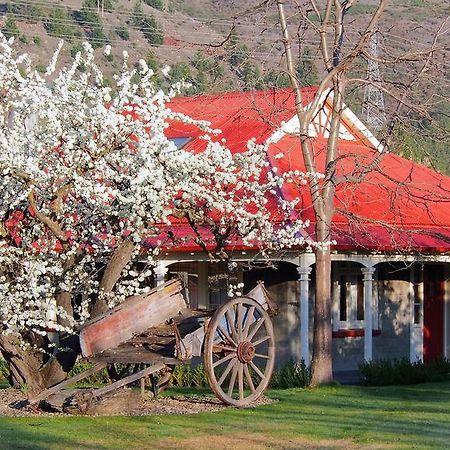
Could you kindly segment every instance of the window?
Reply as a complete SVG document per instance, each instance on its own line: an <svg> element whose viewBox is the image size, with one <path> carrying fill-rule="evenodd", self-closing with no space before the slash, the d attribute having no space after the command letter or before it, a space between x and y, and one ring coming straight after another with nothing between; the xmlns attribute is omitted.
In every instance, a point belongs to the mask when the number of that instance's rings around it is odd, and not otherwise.
<svg viewBox="0 0 450 450"><path fill-rule="evenodd" d="M218 307L229 299L228 294L230 284L236 285L237 283L242 281L242 271L238 270L230 272L226 263L216 263L210 264L200 261L198 262L181 262L170 265L169 270L169 278L177 277L183 280L186 290L184 293L186 299L191 308L195 309L209 308L213 309Z"/></svg>
<svg viewBox="0 0 450 450"><path fill-rule="evenodd" d="M217 308L222 304L229 300L228 293L230 284L237 284L238 280L238 274L235 272L230 272L225 263L215 263L209 265L208 272L209 303L210 308Z"/></svg>
<svg viewBox="0 0 450 450"><path fill-rule="evenodd" d="M334 276L333 291L334 308L333 326L333 330L359 328L363 328L364 324L364 291L363 276L360 267L353 266L344 264L340 264L339 268L335 272Z"/></svg>
<svg viewBox="0 0 450 450"><path fill-rule="evenodd" d="M169 141L173 143L176 147L177 149L181 149L188 143L192 140L192 137L177 137L173 138L169 138Z"/></svg>
<svg viewBox="0 0 450 450"><path fill-rule="evenodd" d="M423 265L415 265L412 270L413 294L413 325L421 325L422 321L423 311L423 306L422 302L424 293L423 291L424 287L423 281Z"/></svg>
<svg viewBox="0 0 450 450"><path fill-rule="evenodd" d="M185 262L183 263L178 263L172 264L169 268L169 279L176 277L182 281L184 288L183 294L188 305L192 308L198 308L198 270L198 266L197 262Z"/></svg>

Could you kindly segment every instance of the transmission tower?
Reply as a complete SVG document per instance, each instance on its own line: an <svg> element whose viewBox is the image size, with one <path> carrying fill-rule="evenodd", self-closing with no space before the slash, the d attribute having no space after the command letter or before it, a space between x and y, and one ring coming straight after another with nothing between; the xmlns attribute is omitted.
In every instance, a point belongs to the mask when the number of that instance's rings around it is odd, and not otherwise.
<svg viewBox="0 0 450 450"><path fill-rule="evenodd" d="M383 92L373 84L381 81L379 67L377 61L369 57L368 60L367 79L368 83L365 88L364 95L364 100L362 108L362 113L369 129L377 131L384 127L386 120ZM369 46L369 54L376 59L378 56L378 33L373 33L370 39Z"/></svg>

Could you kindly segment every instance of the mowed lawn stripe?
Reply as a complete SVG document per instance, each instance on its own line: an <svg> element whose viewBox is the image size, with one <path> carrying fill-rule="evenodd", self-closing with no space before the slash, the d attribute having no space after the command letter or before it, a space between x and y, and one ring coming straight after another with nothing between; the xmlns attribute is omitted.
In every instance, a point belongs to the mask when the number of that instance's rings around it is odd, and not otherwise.
<svg viewBox="0 0 450 450"><path fill-rule="evenodd" d="M341 449L410 448L449 448L450 438L450 381L418 385L381 387L376 388L332 386L313 389L270 390L267 395L278 400L273 404L241 410L230 408L221 411L189 415L126 417L66 417L0 418L0 449L128 449L157 448L254 449L277 448L282 449L307 448ZM172 394L187 391L173 390Z"/></svg>

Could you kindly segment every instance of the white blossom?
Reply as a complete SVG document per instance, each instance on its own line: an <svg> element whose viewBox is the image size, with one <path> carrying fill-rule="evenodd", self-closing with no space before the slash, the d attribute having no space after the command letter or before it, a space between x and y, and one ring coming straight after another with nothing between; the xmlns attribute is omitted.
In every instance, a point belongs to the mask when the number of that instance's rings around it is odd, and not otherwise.
<svg viewBox="0 0 450 450"><path fill-rule="evenodd" d="M169 75L169 73L171 69L171 67L167 65L165 65L161 70L161 74L162 72L163 76L167 78Z"/></svg>
<svg viewBox="0 0 450 450"><path fill-rule="evenodd" d="M151 275L161 249L198 242L196 233L186 234L178 244L169 235L174 218L181 218L198 232L210 228L205 235L205 246L230 245L239 240L243 246L275 250L302 245L318 245L304 236L299 199L287 201L277 194L284 183L320 178L319 174L303 174L298 171L280 174L268 167L267 147L250 140L243 151L233 154L207 120L195 120L170 108L171 101L182 85L175 85L168 93L156 89L151 77L153 73L140 61L141 78L135 83L136 69L129 70L125 51L122 71L114 77L115 86L104 86L102 73L96 65L92 46L86 42L69 67L57 69L61 42L43 76L32 70L29 58L15 53L11 43L0 34L0 193L0 317L3 332L30 336L29 330L45 335L48 329L70 331L89 317L91 300L95 298L104 299L111 308L129 296L148 292ZM112 293L100 290L99 277L117 247L128 240L134 243L134 251ZM197 127L201 132L205 147L199 154L177 148L166 136L167 126L176 121ZM73 300L74 316L57 304L61 291L69 292ZM269 197L273 200L270 211L267 207ZM273 207L277 212L277 220L273 219ZM168 77L170 67L162 69ZM85 71L76 70L82 65Z"/></svg>

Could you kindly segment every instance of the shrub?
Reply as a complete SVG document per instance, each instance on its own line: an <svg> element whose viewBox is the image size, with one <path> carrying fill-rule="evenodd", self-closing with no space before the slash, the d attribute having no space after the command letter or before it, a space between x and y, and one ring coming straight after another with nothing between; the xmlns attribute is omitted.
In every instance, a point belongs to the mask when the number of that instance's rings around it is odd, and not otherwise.
<svg viewBox="0 0 450 450"><path fill-rule="evenodd" d="M86 10L95 10L98 8L98 4L97 0L84 0L82 4L82 8ZM103 0L103 7L104 11L111 12L112 12L114 8L112 0Z"/></svg>
<svg viewBox="0 0 450 450"><path fill-rule="evenodd" d="M4 25L2 29L2 33L4 34L6 38L14 37L18 37L20 34L20 32L18 28L15 20L11 17L7 17L7 18Z"/></svg>
<svg viewBox="0 0 450 450"><path fill-rule="evenodd" d="M208 382L206 377L206 373L203 365L200 364L193 368L189 365L179 364L175 368L172 374L171 383L172 386L183 387L204 387L208 386Z"/></svg>
<svg viewBox="0 0 450 450"><path fill-rule="evenodd" d="M98 48L102 47L106 44L107 40L106 36L104 33L102 26L95 26L89 34L88 39L93 48Z"/></svg>
<svg viewBox="0 0 450 450"><path fill-rule="evenodd" d="M35 36L32 37L32 40L35 45L40 46L41 44L41 40L40 36L35 35Z"/></svg>
<svg viewBox="0 0 450 450"><path fill-rule="evenodd" d="M114 60L114 55L111 53L107 53L109 54L105 54L104 57L108 62L112 63Z"/></svg>
<svg viewBox="0 0 450 450"><path fill-rule="evenodd" d="M67 14L67 10L62 7L55 7L49 12L48 17L44 22L44 26L48 34L55 37L64 38L70 42L75 34L75 27L72 22L72 18Z"/></svg>
<svg viewBox="0 0 450 450"><path fill-rule="evenodd" d="M123 40L129 40L130 36L129 34L129 30L124 26L119 26L121 27L116 27L114 31L115 31L116 35L120 37Z"/></svg>
<svg viewBox="0 0 450 450"><path fill-rule="evenodd" d="M34 23L38 22L43 13L40 8L27 1L26 2L22 1L18 1L16 2L12 2L7 4L7 12L11 13L17 17L21 17L28 22Z"/></svg>
<svg viewBox="0 0 450 450"><path fill-rule="evenodd" d="M164 1L162 0L144 0L144 3L154 8L159 10L163 10L164 8Z"/></svg>
<svg viewBox="0 0 450 450"><path fill-rule="evenodd" d="M274 371L270 385L270 387L284 389L309 386L311 378L310 368L305 363L302 359L300 363L290 361L279 369Z"/></svg>
<svg viewBox="0 0 450 450"><path fill-rule="evenodd" d="M171 81L174 83L182 80L186 80L191 78L191 73L190 68L188 64L184 62L180 62L171 66L171 69L169 74L170 76Z"/></svg>
<svg viewBox="0 0 450 450"><path fill-rule="evenodd" d="M450 360L444 358L440 358L427 363L419 361L415 362L411 362L406 358L401 359L372 361L360 364L359 369L364 378L363 384L371 386L416 384L418 383L438 381L442 381L450 378Z"/></svg>
<svg viewBox="0 0 450 450"><path fill-rule="evenodd" d="M83 383L90 384L104 384L110 382L110 378L106 369L103 369L82 380ZM94 366L92 363L78 362L74 366L70 372L69 371L68 377L72 377L81 373Z"/></svg>
<svg viewBox="0 0 450 450"><path fill-rule="evenodd" d="M36 71L40 73L45 73L47 68L48 67L44 64L37 64L35 67Z"/></svg>
<svg viewBox="0 0 450 450"><path fill-rule="evenodd" d="M82 42L78 42L74 44L70 50L71 57L74 58L78 52L82 52L83 51L83 47L81 43Z"/></svg>
<svg viewBox="0 0 450 450"><path fill-rule="evenodd" d="M141 1L136 2L133 10L131 22L135 26L142 32L149 43L155 46L160 45L164 42L164 37L162 28L153 15L145 15L142 10Z"/></svg>
<svg viewBox="0 0 450 450"><path fill-rule="evenodd" d="M154 16L150 15L149 16L143 17L141 23L140 29L150 44L156 46L163 44L164 38L163 32L161 27L157 21Z"/></svg>
<svg viewBox="0 0 450 450"><path fill-rule="evenodd" d="M8 365L4 359L0 359L0 381L4 381L8 380L9 374L9 369Z"/></svg>
<svg viewBox="0 0 450 450"><path fill-rule="evenodd" d="M92 2L91 0L85 0L82 5L82 9L78 12L77 17L78 20L82 26L91 27L96 27L101 25L101 20L99 16L95 11L97 6L96 2Z"/></svg>

